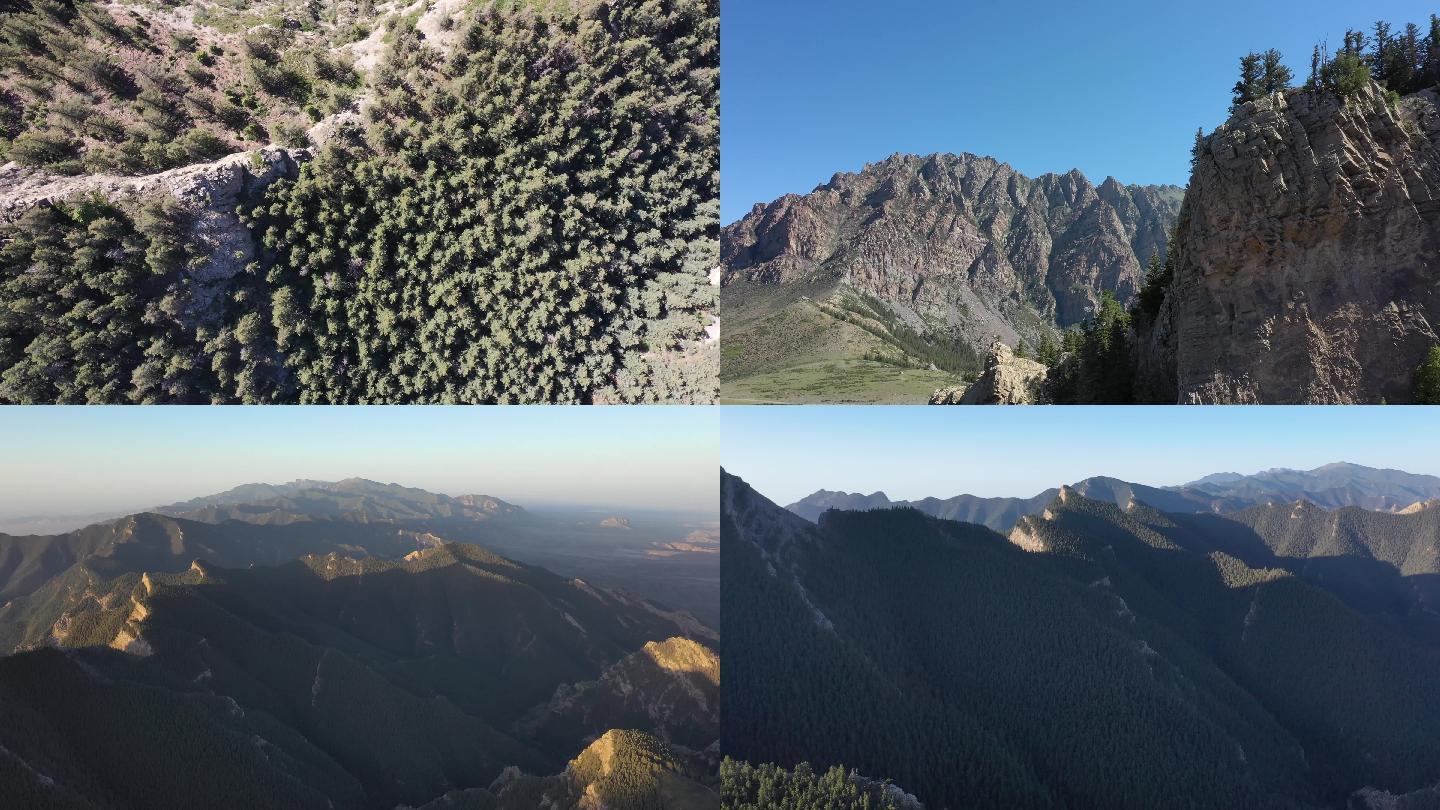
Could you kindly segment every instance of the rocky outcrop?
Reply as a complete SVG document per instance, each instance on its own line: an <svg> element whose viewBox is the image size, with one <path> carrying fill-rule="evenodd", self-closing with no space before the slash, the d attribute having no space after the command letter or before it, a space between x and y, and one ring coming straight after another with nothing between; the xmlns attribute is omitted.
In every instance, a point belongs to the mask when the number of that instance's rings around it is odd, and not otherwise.
<svg viewBox="0 0 1440 810"><path fill-rule="evenodd" d="M1347 98L1325 91L1294 90L1245 104L1201 145L1178 230L1176 273L1155 327L1142 334L1137 360L1140 382L1156 388L1161 399L1190 403L1369 403L1410 401L1412 370L1440 339L1440 120L1435 92L1429 90L1394 103L1379 85L1372 84Z"/></svg>
<svg viewBox="0 0 1440 810"><path fill-rule="evenodd" d="M931 395L928 404L933 405L955 405L962 404L962 400L965 393L969 386L954 386L938 389Z"/></svg>
<svg viewBox="0 0 1440 810"><path fill-rule="evenodd" d="M1044 324L1068 326L1086 319L1106 290L1128 303L1141 285L1141 263L1154 251L1164 252L1183 192L1170 186L1124 186L1111 177L1097 187L1077 171L1032 179L995 160L970 154L897 155L854 174L841 174L806 196L787 195L767 205L757 205L748 216L721 231L723 284L783 285L837 280L860 293L881 300L919 332L945 327L965 334L976 347L997 334L1008 343L1035 341Z"/></svg>
<svg viewBox="0 0 1440 810"><path fill-rule="evenodd" d="M297 175L299 164L309 159L309 151L271 147L233 154L209 163L197 164L146 176L95 175L59 176L10 164L0 166L0 223L18 220L28 210L95 195L116 204L166 193L173 198L189 223L186 244L205 256L205 261L193 264L190 315L199 322L213 312L212 301L225 290L227 282L255 258L255 240L239 218L238 207L243 202L256 199L261 191L276 180Z"/></svg>
<svg viewBox="0 0 1440 810"><path fill-rule="evenodd" d="M1048 370L1046 366L1036 361L1019 357L1005 344L997 342L991 345L983 374L956 399L954 389L941 389L932 396L929 404L996 405L1034 404L1040 401L1040 388L1044 383Z"/></svg>
<svg viewBox="0 0 1440 810"><path fill-rule="evenodd" d="M720 731L720 657L707 645L680 636L660 642L653 641L606 669L597 680L559 686L548 702L532 708L518 725L533 738L560 742L570 739L591 738L611 728L645 728L668 743L699 751L718 739Z"/></svg>

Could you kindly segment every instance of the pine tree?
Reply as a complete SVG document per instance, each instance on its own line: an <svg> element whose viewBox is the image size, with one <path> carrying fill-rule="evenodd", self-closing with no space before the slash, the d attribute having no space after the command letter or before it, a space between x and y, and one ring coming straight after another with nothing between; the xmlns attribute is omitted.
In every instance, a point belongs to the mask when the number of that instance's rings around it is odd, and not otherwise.
<svg viewBox="0 0 1440 810"><path fill-rule="evenodd" d="M1440 405L1440 346L1432 347L1426 358L1415 370L1413 381L1413 393L1412 397L1415 404L1432 405Z"/></svg>
<svg viewBox="0 0 1440 810"><path fill-rule="evenodd" d="M1431 14L1429 32L1425 40L1425 68L1422 85L1427 86L1440 86L1440 15Z"/></svg>
<svg viewBox="0 0 1440 810"><path fill-rule="evenodd" d="M1407 23L1404 34L1399 38L1396 47L1396 74L1389 88L1401 94L1408 94L1422 89L1424 85L1421 76L1424 64L1422 40L1418 26L1413 23Z"/></svg>
<svg viewBox="0 0 1440 810"><path fill-rule="evenodd" d="M1047 332L1042 334L1040 339L1036 357L1037 361L1049 367L1054 366L1060 356L1060 347L1049 333Z"/></svg>
<svg viewBox="0 0 1440 810"><path fill-rule="evenodd" d="M1372 77L1378 82L1389 85L1393 81L1395 69L1394 65L1395 51L1394 42L1391 36L1389 23L1384 21L1377 21L1374 25L1374 52L1369 59Z"/></svg>
<svg viewBox="0 0 1440 810"><path fill-rule="evenodd" d="M1293 72L1282 62L1283 56L1277 49L1269 49L1262 55L1263 69L1262 87L1264 95L1287 90L1293 85Z"/></svg>
<svg viewBox="0 0 1440 810"><path fill-rule="evenodd" d="M1233 98L1231 108L1232 113L1245 103L1256 100L1263 95L1263 82L1262 59L1261 54L1251 53L1242 57L1240 61L1240 77L1233 89Z"/></svg>

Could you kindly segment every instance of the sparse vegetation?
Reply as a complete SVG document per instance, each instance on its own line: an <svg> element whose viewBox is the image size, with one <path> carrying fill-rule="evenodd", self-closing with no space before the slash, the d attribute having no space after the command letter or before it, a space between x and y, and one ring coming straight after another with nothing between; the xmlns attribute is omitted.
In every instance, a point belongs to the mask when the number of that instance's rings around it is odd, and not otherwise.
<svg viewBox="0 0 1440 810"><path fill-rule="evenodd" d="M182 28L160 8L138 7L125 11L89 0L35 3L29 10L7 12L0 22L0 106L11 111L0 117L0 142L21 140L21 148L9 157L25 165L65 173L89 172L152 173L263 144L273 123L304 118L309 107L326 116L349 106L361 80L345 59L330 50L335 26L295 30L281 17L266 17L278 7L261 4L249 12L242 3L235 12L253 23L243 31L205 26L208 6L196 12L196 29ZM201 131L210 145L202 150L170 148L176 134ZM104 125L86 125L69 113L78 103ZM241 95L258 102L239 110L228 100ZM332 14L342 2L328 0L307 5L330 7Z"/></svg>

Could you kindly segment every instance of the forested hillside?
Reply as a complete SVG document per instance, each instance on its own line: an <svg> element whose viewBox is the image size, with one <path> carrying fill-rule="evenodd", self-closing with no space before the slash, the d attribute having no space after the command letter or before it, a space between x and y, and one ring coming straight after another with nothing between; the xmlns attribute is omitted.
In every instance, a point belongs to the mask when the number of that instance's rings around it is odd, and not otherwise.
<svg viewBox="0 0 1440 810"><path fill-rule="evenodd" d="M661 610L465 545L449 545L418 552L401 561L314 555L282 566L226 569L198 562L181 573L132 575L115 580L111 594L72 616L56 641L60 646L0 658L0 751L0 804L86 807L301 806L390 809L399 804L418 806L454 793L481 806L518 808L549 794L556 808L577 808L588 790L659 810L715 807L712 764L693 750L652 738L648 733L551 726L545 736L531 736L521 718L545 710L553 693L587 682L652 641L674 649L690 631ZM718 732L713 719L679 714L638 727L708 746ZM630 699L642 705L664 706L673 687L664 672L633 684ZM595 693L595 715L645 719L610 707Z"/></svg>
<svg viewBox="0 0 1440 810"><path fill-rule="evenodd" d="M1256 567L1281 568L1336 595L1352 608L1424 641L1440 643L1440 544L1440 510L1432 506L1398 514L1379 513L1351 507L1328 511L1304 501L1258 506L1227 515L1172 515L1162 531L1179 545L1206 552L1221 551Z"/></svg>
<svg viewBox="0 0 1440 810"><path fill-rule="evenodd" d="M710 402L718 393L712 272L718 261L718 13L714 0L629 0L619 3L419 2L409 6L314 2L301 14L114 6L42 0L31 12L7 16L0 38L1 105L15 122L0 182L0 402ZM113 89L68 63L118 71ZM64 172L116 172L68 179ZM110 115L118 129L95 131Z"/></svg>
<svg viewBox="0 0 1440 810"><path fill-rule="evenodd" d="M932 807L1340 807L1365 787L1404 794L1439 782L1440 692L1427 674L1440 665L1440 650L1401 634L1279 568L1248 565L1229 553L1182 548L1159 529L1177 521L1140 503L1127 508L1087 499L1066 487L1040 516L1022 518L1008 539L978 526L942 521L909 509L826 513L815 526L783 511L733 477L722 476L722 529L726 545L722 613L727 633L724 744L728 756L789 767L807 761L818 770L839 764L887 777Z"/></svg>

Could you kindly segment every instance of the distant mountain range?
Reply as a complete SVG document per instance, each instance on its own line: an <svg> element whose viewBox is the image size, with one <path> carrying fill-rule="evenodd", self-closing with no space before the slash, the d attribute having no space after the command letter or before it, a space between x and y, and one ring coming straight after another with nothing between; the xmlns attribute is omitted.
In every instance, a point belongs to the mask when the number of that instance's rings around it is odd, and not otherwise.
<svg viewBox="0 0 1440 810"><path fill-rule="evenodd" d="M355 480L248 486L61 535L0 538L0 652L15 652L0 659L0 806L51 807L465 807L578 810L597 800L609 806L713 810L719 711L718 634L696 617L637 595L507 558L457 536L515 533L520 544L548 537L574 545L614 531L542 517L485 496L451 498L401 486ZM591 555L660 566L718 566L717 553L649 557L598 544Z"/></svg>
<svg viewBox="0 0 1440 810"><path fill-rule="evenodd" d="M449 496L400 485L353 478L334 482L298 480L283 484L254 483L51 536L0 536L0 605L88 557L103 569L105 556L150 555L144 565L155 571L180 571L195 557L225 566L267 565L308 554L338 553L391 558L446 541L475 543L527 562L606 585L629 589L692 612L711 625L718 621L718 533L714 524L699 525L668 518L608 518L632 530L625 533L602 527L603 512L592 521L574 521L565 516L539 514L488 495ZM164 543L134 542L137 531L179 536L171 553ZM231 524L289 526L289 530L259 535ZM9 639L0 622L0 651Z"/></svg>
<svg viewBox="0 0 1440 810"><path fill-rule="evenodd" d="M525 511L519 507L485 495L446 496L396 484L384 484L361 478L350 478L335 483L303 479L280 485L248 484L217 494L156 508L158 513L214 522L231 519L253 522L279 522L322 519L371 520L396 520L458 517L479 520L498 515L514 515Z"/></svg>
<svg viewBox="0 0 1440 810"><path fill-rule="evenodd" d="M789 767L808 761L818 773L835 764L891 779L931 807L1003 808L1132 807L1400 808L1433 806L1440 771L1440 623L1440 509L1388 513L1347 506L1327 511L1307 500L1256 505L1232 514L1163 511L1138 500L1121 505L1067 487L1005 534L904 508L825 512L813 523L775 505L739 479L722 472L723 620L726 630L723 747L728 756ZM1317 471L1211 476L1196 485L1249 488L1257 478L1285 494L1347 472L1328 466ZM1391 472L1372 477L1352 468L1352 477L1389 480L1411 498L1413 480Z"/></svg>
<svg viewBox="0 0 1440 810"><path fill-rule="evenodd" d="M1074 483L1069 487L1084 497L1110 502L1123 507L1133 499L1159 509L1181 513L1230 513L1261 504L1306 501L1326 509L1354 506L1369 510L1391 512L1420 508L1426 502L1440 498L1440 477L1367 467L1346 463L1332 463L1308 471L1274 469L1250 475L1231 473L1214 474L1180 486L1154 487L1103 477L1093 477ZM908 506L935 517L979 524L997 531L1008 531L1021 517L1038 513L1059 493L1058 489L1048 489L1030 498L988 498L968 495L893 502L881 491L869 495L819 490L785 508L813 522L827 509L858 510Z"/></svg>

